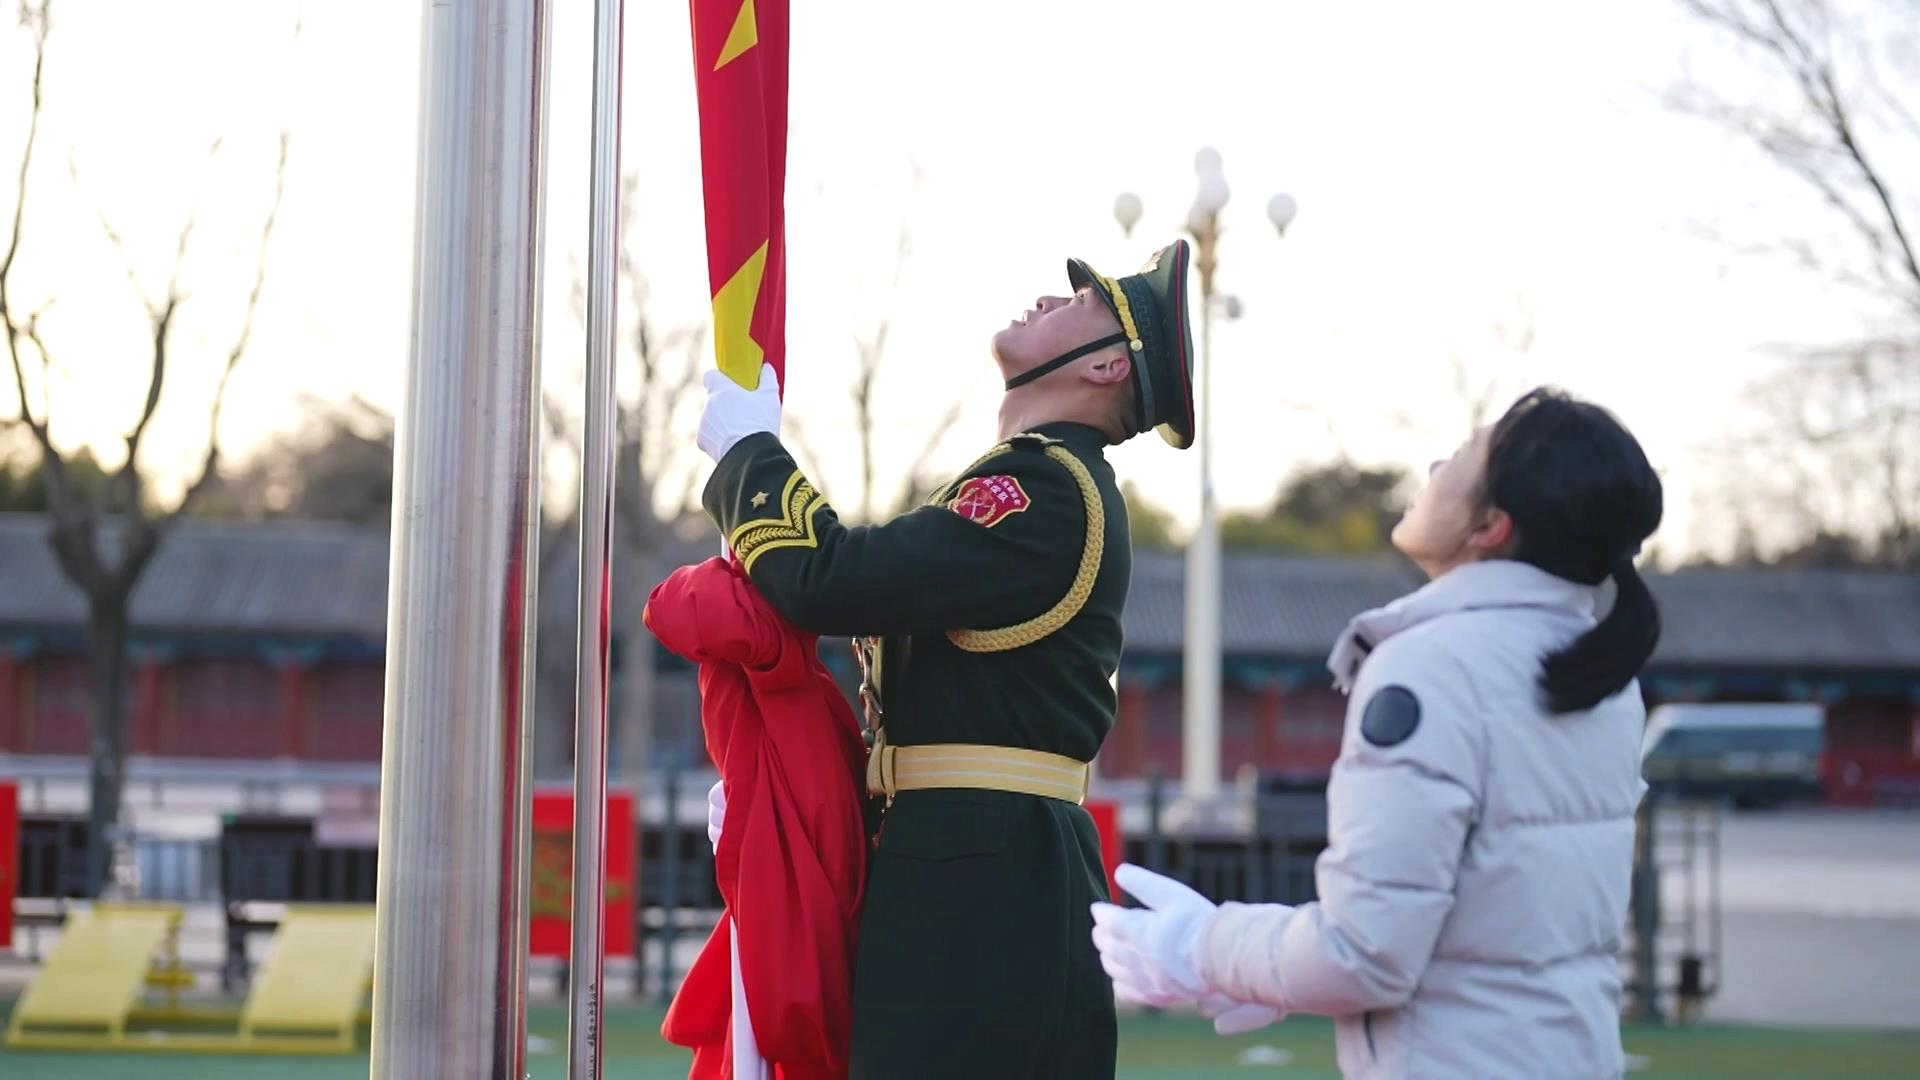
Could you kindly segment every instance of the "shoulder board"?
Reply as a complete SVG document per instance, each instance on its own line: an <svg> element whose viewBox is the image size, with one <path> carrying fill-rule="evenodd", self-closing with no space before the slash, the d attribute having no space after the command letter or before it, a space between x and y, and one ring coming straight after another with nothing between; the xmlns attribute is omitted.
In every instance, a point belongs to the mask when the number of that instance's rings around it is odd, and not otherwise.
<svg viewBox="0 0 1920 1080"><path fill-rule="evenodd" d="M1015 435L1008 440L1008 447L1016 449L1022 449L1032 451L1042 451L1047 447L1053 445L1061 445L1064 441L1033 432L1026 432Z"/></svg>

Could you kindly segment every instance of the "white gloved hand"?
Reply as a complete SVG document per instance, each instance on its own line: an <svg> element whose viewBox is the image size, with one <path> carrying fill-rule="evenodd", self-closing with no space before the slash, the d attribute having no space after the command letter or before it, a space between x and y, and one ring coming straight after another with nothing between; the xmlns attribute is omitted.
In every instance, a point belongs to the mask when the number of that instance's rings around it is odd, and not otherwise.
<svg viewBox="0 0 1920 1080"><path fill-rule="evenodd" d="M1100 952L1103 966L1113 980L1116 999L1151 1006L1165 1006L1202 999L1213 990L1198 974L1196 955L1198 940L1216 905L1185 884L1132 864L1122 864L1114 875L1120 888L1147 906L1130 910L1106 903L1092 904L1094 943Z"/></svg>
<svg viewBox="0 0 1920 1080"><path fill-rule="evenodd" d="M708 371L703 378L708 398L697 429L696 444L717 464L736 443L749 436L763 432L777 433L780 425L781 405L778 378L770 364L763 364L757 389L748 390L717 370Z"/></svg>
<svg viewBox="0 0 1920 1080"><path fill-rule="evenodd" d="M1279 1021L1286 1015L1276 1007L1255 1003L1242 1002L1213 991L1200 999L1198 1009L1202 1016L1213 1021L1216 1033L1223 1036L1239 1035L1260 1029Z"/></svg>
<svg viewBox="0 0 1920 1080"><path fill-rule="evenodd" d="M721 833L726 803L723 780L715 783L708 793L707 835L716 852Z"/></svg>

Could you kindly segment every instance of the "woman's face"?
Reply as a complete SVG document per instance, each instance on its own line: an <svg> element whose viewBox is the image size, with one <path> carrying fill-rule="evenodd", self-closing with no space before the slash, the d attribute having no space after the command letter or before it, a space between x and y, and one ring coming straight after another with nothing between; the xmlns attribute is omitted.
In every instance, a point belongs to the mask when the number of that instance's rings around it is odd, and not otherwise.
<svg viewBox="0 0 1920 1080"><path fill-rule="evenodd" d="M1511 539L1511 521L1503 511L1485 506L1486 477L1491 428L1481 427L1447 459L1432 464L1427 484L1414 498L1405 516L1396 526L1390 538L1396 548L1434 579L1462 564L1507 554Z"/></svg>

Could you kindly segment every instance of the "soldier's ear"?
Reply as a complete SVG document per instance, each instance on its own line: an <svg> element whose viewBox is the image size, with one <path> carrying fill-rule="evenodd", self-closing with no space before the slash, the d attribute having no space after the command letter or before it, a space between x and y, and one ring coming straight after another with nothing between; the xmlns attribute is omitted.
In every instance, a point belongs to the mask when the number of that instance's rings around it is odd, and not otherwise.
<svg viewBox="0 0 1920 1080"><path fill-rule="evenodd" d="M1121 347L1114 347L1097 354L1081 369L1083 379L1101 385L1112 385L1125 382L1131 374L1132 363L1130 355Z"/></svg>

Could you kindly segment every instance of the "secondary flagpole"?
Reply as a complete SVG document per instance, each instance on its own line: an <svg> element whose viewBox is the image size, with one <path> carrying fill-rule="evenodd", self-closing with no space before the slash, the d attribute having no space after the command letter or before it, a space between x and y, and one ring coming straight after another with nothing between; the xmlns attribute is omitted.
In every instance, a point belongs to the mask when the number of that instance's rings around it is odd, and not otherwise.
<svg viewBox="0 0 1920 1080"><path fill-rule="evenodd" d="M613 367L618 240L622 0L596 0L591 147L586 366L578 575L575 769L569 977L568 1077L572 1080L600 1080L602 1073L606 889L605 885L608 704L612 535L613 526L615 381Z"/></svg>

